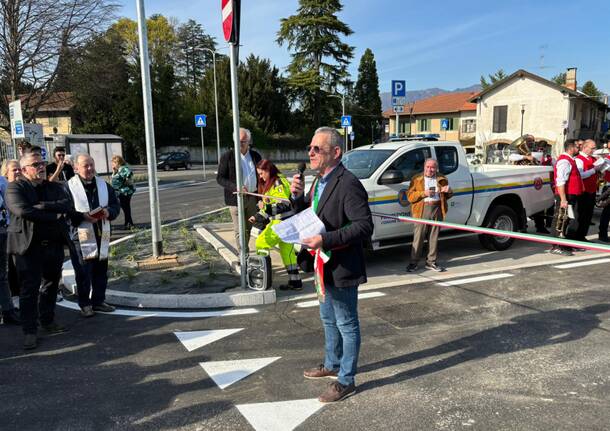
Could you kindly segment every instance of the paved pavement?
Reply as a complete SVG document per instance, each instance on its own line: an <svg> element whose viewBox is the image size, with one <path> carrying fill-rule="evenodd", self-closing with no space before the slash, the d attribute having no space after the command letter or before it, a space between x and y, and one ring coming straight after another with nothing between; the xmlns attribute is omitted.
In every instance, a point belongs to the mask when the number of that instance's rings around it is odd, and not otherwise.
<svg viewBox="0 0 610 431"><path fill-rule="evenodd" d="M363 340L356 394L341 403L323 406L315 400L327 383L302 379L302 369L321 361L323 336L316 307L299 300L256 308L251 314L204 318L154 317L101 315L85 320L72 310L58 308L58 319L70 326L70 333L42 339L39 350L25 355L21 349L22 336L18 328L0 327L0 373L3 382L0 394L0 413L4 430L291 430L388 430L516 430L605 430L610 422L610 289L605 282L606 264L594 264L574 270L545 266L510 270L511 277L443 285L433 280L403 287L362 292L370 297L359 300Z"/></svg>

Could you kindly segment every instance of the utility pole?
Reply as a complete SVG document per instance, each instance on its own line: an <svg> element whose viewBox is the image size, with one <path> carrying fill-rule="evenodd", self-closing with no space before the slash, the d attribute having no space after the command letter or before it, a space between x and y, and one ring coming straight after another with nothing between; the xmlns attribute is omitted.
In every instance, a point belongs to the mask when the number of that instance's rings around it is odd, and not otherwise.
<svg viewBox="0 0 610 431"><path fill-rule="evenodd" d="M146 145L150 208L153 256L158 257L163 254L160 224L160 218L159 199L156 172L156 159L153 114L150 75L148 49L147 30L147 26L143 0L136 0L138 24L139 44L142 84Z"/></svg>

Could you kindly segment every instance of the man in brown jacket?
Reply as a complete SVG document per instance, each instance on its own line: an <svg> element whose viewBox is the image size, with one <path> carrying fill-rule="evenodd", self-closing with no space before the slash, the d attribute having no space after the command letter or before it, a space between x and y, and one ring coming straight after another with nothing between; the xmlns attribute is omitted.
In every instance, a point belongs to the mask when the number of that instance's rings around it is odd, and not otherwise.
<svg viewBox="0 0 610 431"><path fill-rule="evenodd" d="M424 173L413 176L407 195L408 199L411 204L411 214L413 218L432 220L444 220L447 210L447 201L453 194L446 177L437 174L438 165L435 159L426 159L424 166ZM437 264L437 244L440 227L416 223L415 226L410 263L407 267L407 272L415 271L422 252L424 242L427 238L429 248L425 268L439 272L447 270Z"/></svg>

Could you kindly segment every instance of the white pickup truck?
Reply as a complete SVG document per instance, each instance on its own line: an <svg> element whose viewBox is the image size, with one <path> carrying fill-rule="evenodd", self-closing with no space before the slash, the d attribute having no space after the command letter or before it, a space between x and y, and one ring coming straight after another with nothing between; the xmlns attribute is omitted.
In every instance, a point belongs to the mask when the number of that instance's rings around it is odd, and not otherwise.
<svg viewBox="0 0 610 431"><path fill-rule="evenodd" d="M410 206L406 195L412 175L423 172L424 161L428 158L437 159L440 173L447 177L454 194L450 201L446 221L461 224L489 227L511 231L521 231L527 229L527 217L553 206L552 177L552 167L544 166L488 165L469 166L463 147L457 142L399 141L359 147L345 154L341 162L360 179L369 195L369 204L373 212L395 216L410 216ZM388 218L373 217L374 227L371 243L373 250L404 244L405 238L412 234L413 225ZM486 235L479 235L480 242L486 248L492 250L505 250L513 244L512 238Z"/></svg>

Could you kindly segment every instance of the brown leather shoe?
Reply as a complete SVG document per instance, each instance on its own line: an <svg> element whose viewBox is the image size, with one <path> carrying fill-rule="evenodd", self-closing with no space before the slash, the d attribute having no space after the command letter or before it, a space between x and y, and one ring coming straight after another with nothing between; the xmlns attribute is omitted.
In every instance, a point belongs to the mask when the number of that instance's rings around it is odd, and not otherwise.
<svg viewBox="0 0 610 431"><path fill-rule="evenodd" d="M335 371L326 369L322 363L318 367L304 370L303 374L305 378L312 379L329 378L336 379L339 372Z"/></svg>
<svg viewBox="0 0 610 431"><path fill-rule="evenodd" d="M344 399L354 393L355 393L355 386L356 385L352 384L345 386L338 382L334 382L329 385L326 391L319 396L318 400L323 403L327 403L336 402Z"/></svg>

